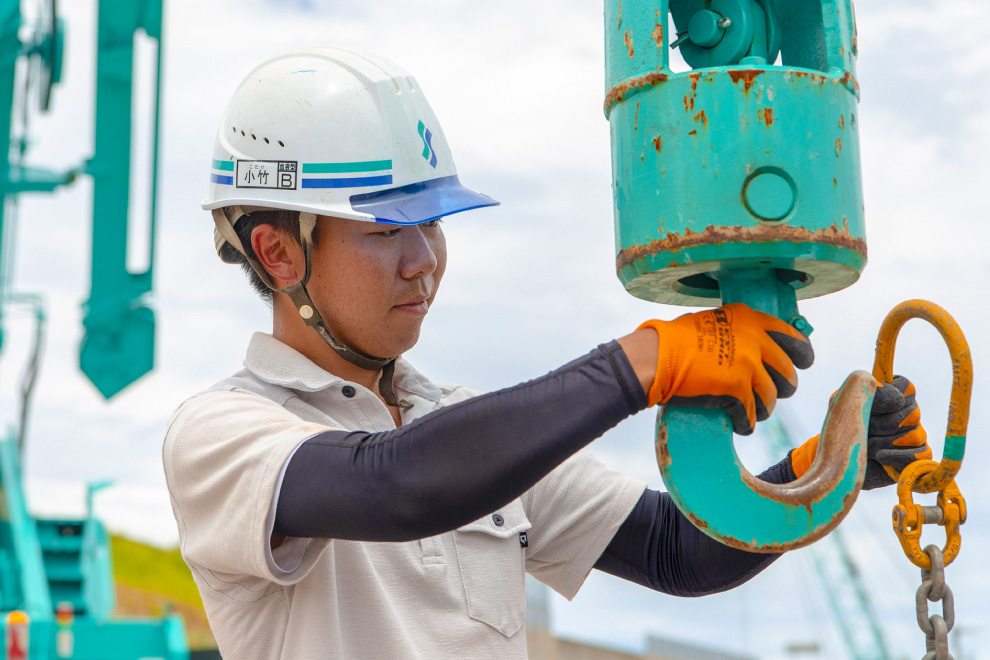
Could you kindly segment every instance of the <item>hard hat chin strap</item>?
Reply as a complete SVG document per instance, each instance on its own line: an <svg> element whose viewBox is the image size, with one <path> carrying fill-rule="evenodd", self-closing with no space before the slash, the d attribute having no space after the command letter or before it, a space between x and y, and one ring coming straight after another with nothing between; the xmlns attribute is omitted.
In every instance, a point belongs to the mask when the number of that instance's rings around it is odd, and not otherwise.
<svg viewBox="0 0 990 660"><path fill-rule="evenodd" d="M261 208L235 206L231 208L234 218L229 217L225 209L214 209L213 216L217 230L223 238L245 257L251 267L271 290L288 296L306 325L314 329L328 347L345 360L362 369L382 372L379 381L379 391L387 405L400 407L393 389L394 369L396 358L381 358L366 355L351 348L333 336L310 297L306 288L311 275L312 238L317 216L309 212L299 212L300 229L299 238L304 255L305 273L300 281L286 288L279 288L274 285L264 267L248 255L234 228L234 224L243 216Z"/></svg>

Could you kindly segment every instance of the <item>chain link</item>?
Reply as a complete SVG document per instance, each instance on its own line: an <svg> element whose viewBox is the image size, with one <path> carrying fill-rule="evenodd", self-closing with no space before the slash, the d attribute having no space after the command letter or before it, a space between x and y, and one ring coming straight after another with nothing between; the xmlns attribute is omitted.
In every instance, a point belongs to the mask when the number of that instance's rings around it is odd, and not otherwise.
<svg viewBox="0 0 990 660"><path fill-rule="evenodd" d="M954 600L951 588L946 584L944 574L944 562L942 552L936 545L929 545L923 550L931 559L932 570L921 569L922 583L916 594L916 607L918 624L926 636L926 653L922 660L955 660L949 652L948 634L952 629L955 621ZM942 602L942 614L930 614L928 602Z"/></svg>

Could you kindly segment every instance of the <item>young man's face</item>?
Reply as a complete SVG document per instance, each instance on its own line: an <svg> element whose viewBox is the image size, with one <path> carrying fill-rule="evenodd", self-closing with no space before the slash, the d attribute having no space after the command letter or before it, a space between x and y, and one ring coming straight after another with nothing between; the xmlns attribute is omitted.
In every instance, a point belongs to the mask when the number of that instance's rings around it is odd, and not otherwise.
<svg viewBox="0 0 990 660"><path fill-rule="evenodd" d="M410 226L403 226L321 217L316 225L317 247L314 251L311 280L307 288L333 334L350 346L366 354L379 357L395 357L412 348L418 340L422 323L434 299L446 266L446 247L444 235L438 221Z"/></svg>

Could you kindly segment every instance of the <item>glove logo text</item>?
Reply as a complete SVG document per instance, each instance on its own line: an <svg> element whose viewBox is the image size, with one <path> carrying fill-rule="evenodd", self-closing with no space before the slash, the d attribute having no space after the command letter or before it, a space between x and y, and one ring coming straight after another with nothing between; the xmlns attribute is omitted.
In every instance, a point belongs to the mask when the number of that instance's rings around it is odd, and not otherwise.
<svg viewBox="0 0 990 660"><path fill-rule="evenodd" d="M710 353L717 353L719 366L732 367L734 363L734 355L735 351L734 338L732 331L732 320L731 311L724 309L715 309L701 317L696 323L696 327L698 334L698 350Z"/></svg>

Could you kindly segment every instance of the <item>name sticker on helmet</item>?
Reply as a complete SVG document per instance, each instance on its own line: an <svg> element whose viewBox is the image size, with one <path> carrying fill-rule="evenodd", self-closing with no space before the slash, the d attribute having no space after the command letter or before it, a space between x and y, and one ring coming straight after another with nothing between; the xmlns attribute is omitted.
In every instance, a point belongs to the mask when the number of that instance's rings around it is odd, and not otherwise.
<svg viewBox="0 0 990 660"><path fill-rule="evenodd" d="M255 188L272 189L295 190L297 186L298 161L237 160L236 166L235 186L239 188Z"/></svg>

